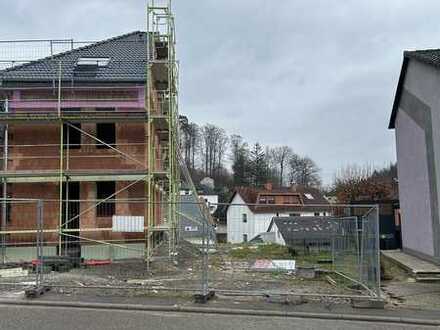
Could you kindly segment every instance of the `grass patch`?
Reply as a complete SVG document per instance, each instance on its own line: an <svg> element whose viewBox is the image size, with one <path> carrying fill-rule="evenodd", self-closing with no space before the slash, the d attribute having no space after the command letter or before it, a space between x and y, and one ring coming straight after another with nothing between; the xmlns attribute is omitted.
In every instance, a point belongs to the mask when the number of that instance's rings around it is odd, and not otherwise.
<svg viewBox="0 0 440 330"><path fill-rule="evenodd" d="M230 252L230 257L237 259L290 259L294 258L287 247L275 244L263 244L261 245L242 245L232 249Z"/></svg>
<svg viewBox="0 0 440 330"><path fill-rule="evenodd" d="M297 265L302 266L314 266L319 265L320 268L328 269L332 269L333 265L330 263L319 263L320 260L323 260L332 259L332 256L330 252L315 252L317 253L303 254L296 254L294 258L295 258Z"/></svg>

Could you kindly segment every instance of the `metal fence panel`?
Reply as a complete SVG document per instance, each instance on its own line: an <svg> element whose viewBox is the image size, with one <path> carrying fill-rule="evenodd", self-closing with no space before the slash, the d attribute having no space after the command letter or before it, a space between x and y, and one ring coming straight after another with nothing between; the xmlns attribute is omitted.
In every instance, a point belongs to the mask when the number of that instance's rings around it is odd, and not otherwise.
<svg viewBox="0 0 440 330"><path fill-rule="evenodd" d="M47 248L43 250L42 241L43 229L42 224L43 210L41 202L37 200L15 199L0 199L1 226L1 245L0 286L29 287L38 286L42 280L42 272L41 257L43 253L50 254L55 252Z"/></svg>

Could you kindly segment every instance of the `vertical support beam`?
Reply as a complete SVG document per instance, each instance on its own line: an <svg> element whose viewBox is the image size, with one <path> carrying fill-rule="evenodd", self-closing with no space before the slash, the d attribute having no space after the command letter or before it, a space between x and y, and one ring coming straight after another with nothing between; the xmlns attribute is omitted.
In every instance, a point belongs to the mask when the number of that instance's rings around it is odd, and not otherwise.
<svg viewBox="0 0 440 330"><path fill-rule="evenodd" d="M364 278L363 274L364 270L364 244L365 226L366 218L364 214L361 218L361 225L359 228L359 221L356 216L356 218L358 230L357 230L360 243L359 248L359 283L363 283Z"/></svg>
<svg viewBox="0 0 440 330"><path fill-rule="evenodd" d="M63 169L64 165L63 159L64 157L63 142L63 122L60 118L60 139L59 156L60 154L59 161L59 227L58 238L59 242L58 247L58 255L61 256L62 254L62 243L63 223L63 214L62 210L63 206L63 181L64 173Z"/></svg>
<svg viewBox="0 0 440 330"><path fill-rule="evenodd" d="M63 220L62 226L64 229L68 229L67 224L67 219L70 219L69 212L69 203L70 205L69 196L69 179L67 176L65 179L65 199L64 197L65 203L65 216ZM65 155L66 159L65 164L66 171L70 170L69 169L69 164L70 146L69 135L70 125L66 125L66 142L65 146L66 148ZM64 241L65 241L64 248L64 254L67 255L68 247L68 241L72 239L63 235ZM63 144L63 148L64 150L64 146ZM60 184L63 185L63 183Z"/></svg>
<svg viewBox="0 0 440 330"><path fill-rule="evenodd" d="M36 277L36 287L39 287L43 281L43 264L44 260L43 256L44 252L43 253L44 243L44 233L43 228L44 230L43 215L43 204L42 200L38 200L36 204L37 218L37 254Z"/></svg>
<svg viewBox="0 0 440 330"><path fill-rule="evenodd" d="M2 181L3 181L3 193L2 212L1 227L3 231L7 230L7 213L8 209L7 202L7 179L5 176ZM3 170L5 173L8 169L8 124L6 124L4 129L3 158ZM6 250L7 238L6 234L1 234L2 254L2 264L6 263ZM9 112L9 104L7 98L4 105L4 112Z"/></svg>
<svg viewBox="0 0 440 330"><path fill-rule="evenodd" d="M145 235L146 245L146 251L145 260L147 264L147 269L150 268L151 247L152 243L151 234L151 227L152 209L153 205L152 200L152 175L153 170L152 161L152 155L151 151L152 147L151 137L152 133L152 121L151 117L152 113L151 109L152 107L152 99L151 95L152 81L151 58L153 55L152 49L153 45L152 40L152 33L149 29L150 25L150 19L151 11L150 7L147 7L147 69L146 76L147 74L146 89L146 99L145 103L147 115L147 121L145 125L145 136L146 140L145 157L147 171L148 171L145 183L145 193L147 198L144 210L146 225L146 231Z"/></svg>
<svg viewBox="0 0 440 330"><path fill-rule="evenodd" d="M58 80L58 114L60 126L60 133L59 156L60 154L59 163L59 221L58 244L58 255L61 256L62 254L63 220L63 214L62 210L63 206L63 192L64 164L63 160L64 156L64 147L63 126L63 122L61 114L61 93L62 71L62 63L63 62L59 61Z"/></svg>
<svg viewBox="0 0 440 330"><path fill-rule="evenodd" d="M375 218L374 220L375 228L374 232L375 238L376 251L372 252L375 253L377 258L377 262L375 266L376 268L376 293L379 298L381 297L381 293L380 288L381 284L380 263L380 234L379 205L376 205L374 214Z"/></svg>
<svg viewBox="0 0 440 330"><path fill-rule="evenodd" d="M208 225L207 221L203 221L202 226L202 276L202 280L201 287L202 295L206 297L208 293L208 256L209 242Z"/></svg>
<svg viewBox="0 0 440 330"><path fill-rule="evenodd" d="M174 255L176 243L176 227L177 213L176 215L178 189L177 148L177 98L175 63L175 51L174 22L171 10L171 1L167 1L157 8L154 1L150 0L150 4L147 9L147 29L149 33L147 53L148 63L147 90L147 109L149 117L148 134L148 145L149 169L150 174L147 184L147 191L150 208L147 218L148 223L147 234L147 257L150 256L152 244L148 244L153 236L154 228L157 224L166 225L168 237L168 248L170 258ZM160 91L165 94L160 96L159 109L155 109L154 94L155 87L153 83L152 70L153 65L164 66L167 74L167 88ZM164 111L165 107L168 112L166 117L167 131L166 151L162 145L157 148L155 136L155 130L156 120L163 120ZM155 172L155 151L166 154L166 176L161 178L160 187L157 186ZM156 41L167 47L167 60L156 58ZM160 194L157 199L161 204L156 204L156 195L159 190ZM160 214L160 219L155 219L156 214ZM161 212L155 212L157 206Z"/></svg>

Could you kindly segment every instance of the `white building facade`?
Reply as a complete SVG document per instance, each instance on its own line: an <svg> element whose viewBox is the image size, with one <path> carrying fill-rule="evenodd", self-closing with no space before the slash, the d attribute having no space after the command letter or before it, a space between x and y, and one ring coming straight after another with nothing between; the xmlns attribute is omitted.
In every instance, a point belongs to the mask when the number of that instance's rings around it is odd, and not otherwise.
<svg viewBox="0 0 440 330"><path fill-rule="evenodd" d="M299 207L291 206L289 210L284 210L280 212L261 212L259 211L255 212L249 204L245 202L242 196L237 192L234 196L226 212L227 228L227 241L230 243L242 243L250 241L260 234L267 232L270 223L273 217L278 216L324 216L329 215L327 210L304 211Z"/></svg>

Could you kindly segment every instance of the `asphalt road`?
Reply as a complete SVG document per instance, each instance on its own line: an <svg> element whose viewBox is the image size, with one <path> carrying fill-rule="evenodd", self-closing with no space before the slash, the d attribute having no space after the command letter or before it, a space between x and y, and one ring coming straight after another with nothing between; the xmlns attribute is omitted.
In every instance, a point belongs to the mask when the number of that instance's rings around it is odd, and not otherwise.
<svg viewBox="0 0 440 330"><path fill-rule="evenodd" d="M411 326L407 325L349 321L272 317L242 316L218 315L163 312L125 311L77 308L27 306L16 306L0 305L0 330L11 330L17 329L26 330L30 329L41 330L66 330L125 329L189 329L193 330L204 329L214 330L219 329L302 329L385 329L389 330L400 329L432 329L432 327Z"/></svg>

